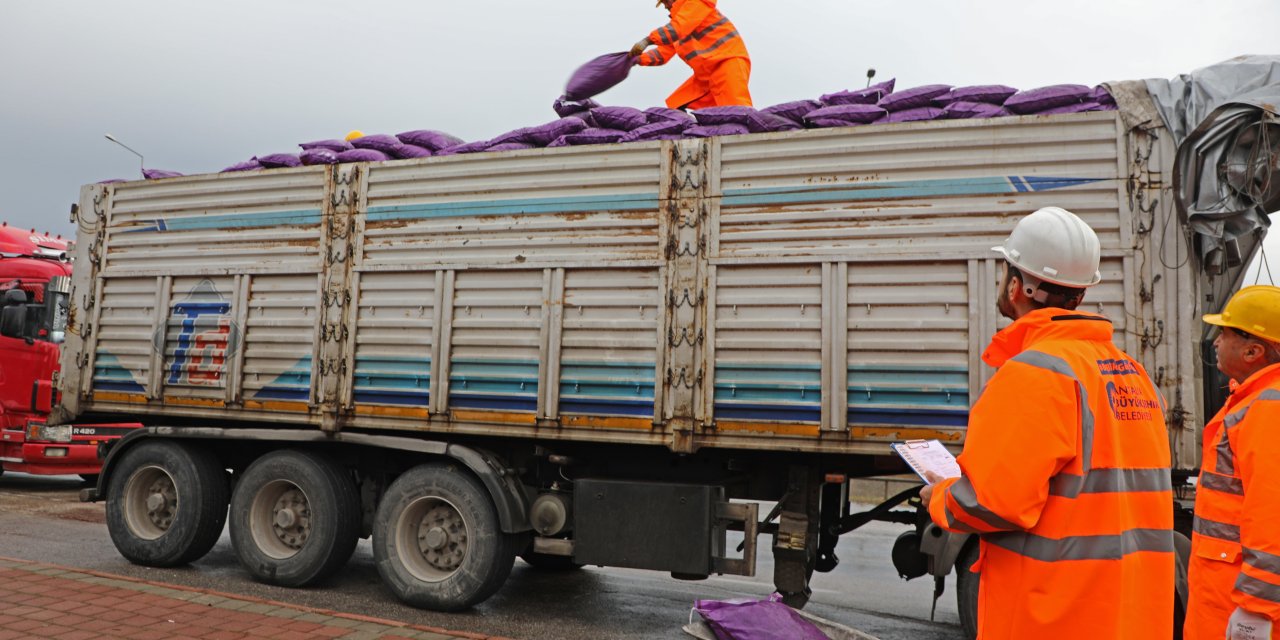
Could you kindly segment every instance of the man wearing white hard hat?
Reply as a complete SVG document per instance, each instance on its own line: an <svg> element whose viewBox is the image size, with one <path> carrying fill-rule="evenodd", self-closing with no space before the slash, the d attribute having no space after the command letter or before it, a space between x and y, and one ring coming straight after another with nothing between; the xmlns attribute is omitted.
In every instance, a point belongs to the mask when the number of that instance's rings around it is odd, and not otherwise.
<svg viewBox="0 0 1280 640"><path fill-rule="evenodd" d="M920 492L934 522L947 530L980 535L980 555L972 570L981 574L977 622L979 640L1074 637L1095 640L1166 640L1172 636L1175 568L1169 446L1161 398L1141 365L1113 344L1113 326L1105 316L1078 310L1088 288L1100 283L1100 243L1094 231L1075 214L1057 207L1047 207L1021 218L1004 244L993 249L1005 259L996 308L1014 323L995 334L982 359L997 370L971 410L959 478L936 478Z"/></svg>

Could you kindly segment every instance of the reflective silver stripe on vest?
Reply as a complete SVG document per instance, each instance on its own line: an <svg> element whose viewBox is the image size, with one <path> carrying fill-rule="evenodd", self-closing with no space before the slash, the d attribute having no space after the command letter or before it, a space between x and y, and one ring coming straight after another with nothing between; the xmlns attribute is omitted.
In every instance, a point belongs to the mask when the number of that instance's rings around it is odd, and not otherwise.
<svg viewBox="0 0 1280 640"><path fill-rule="evenodd" d="M1234 460L1234 452L1230 444L1228 434L1229 428L1224 419L1224 424L1221 435L1220 441L1216 447L1215 468L1218 473L1225 475L1235 475Z"/></svg>
<svg viewBox="0 0 1280 640"><path fill-rule="evenodd" d="M1238 576L1235 586L1236 590L1255 597L1277 603L1280 603L1280 586L1254 578L1246 574L1242 573Z"/></svg>
<svg viewBox="0 0 1280 640"><path fill-rule="evenodd" d="M1060 474L1050 480L1050 495L1071 498L1086 494L1172 491L1172 482L1170 470L1166 468L1144 469L1124 469L1103 468L1091 470L1082 477L1072 474Z"/></svg>
<svg viewBox="0 0 1280 640"><path fill-rule="evenodd" d="M1199 479L1198 486L1220 492L1236 495L1244 495L1242 479L1232 476L1219 474L1204 470L1201 474Z"/></svg>
<svg viewBox="0 0 1280 640"><path fill-rule="evenodd" d="M1014 361L1044 369L1069 377L1075 384L1079 394L1079 406L1081 414L1081 427L1082 447L1081 462L1084 475L1087 476L1092 466L1092 456L1095 422L1089 401L1087 392L1074 371L1066 361L1058 357L1038 351L1025 351L1011 359ZM1083 477L1077 476L1079 482L1083 481Z"/></svg>
<svg viewBox="0 0 1280 640"><path fill-rule="evenodd" d="M657 29L660 39L662 44L667 45L673 44L667 30L672 25L668 24Z"/></svg>
<svg viewBox="0 0 1280 640"><path fill-rule="evenodd" d="M1274 574L1280 575L1280 555L1277 555L1245 547L1243 550L1244 559L1245 563L1257 569Z"/></svg>
<svg viewBox="0 0 1280 640"><path fill-rule="evenodd" d="M1117 535L1077 536L1055 539L1022 532L991 534L983 536L982 540L1023 556L1046 562L1078 560L1116 560L1133 553L1144 552L1173 552L1174 548L1172 529L1132 529Z"/></svg>
<svg viewBox="0 0 1280 640"><path fill-rule="evenodd" d="M956 519L949 506L944 503L944 511L949 529L963 532L980 534L985 532Z"/></svg>
<svg viewBox="0 0 1280 640"><path fill-rule="evenodd" d="M688 43L693 40L700 39L712 33L717 28L729 22L728 18L717 12L717 16L721 19L701 31L696 30L689 35L679 40L680 44Z"/></svg>
<svg viewBox="0 0 1280 640"><path fill-rule="evenodd" d="M673 44L677 40L678 36L678 33L673 24L669 24L665 27L667 35L669 39L669 44Z"/></svg>
<svg viewBox="0 0 1280 640"><path fill-rule="evenodd" d="M716 50L732 39L738 36L738 31L735 30L715 41L711 46L704 49L691 52L683 56L687 62L699 56L709 54Z"/></svg>
<svg viewBox="0 0 1280 640"><path fill-rule="evenodd" d="M1194 519L1193 528L1194 532L1204 536L1235 542L1240 542L1240 530L1239 526L1205 519L1197 515Z"/></svg>
<svg viewBox="0 0 1280 640"><path fill-rule="evenodd" d="M974 518L982 521L993 529L1006 531L1023 529L1023 527L1011 523L979 503L974 489L968 478L963 476L948 489L951 496L965 513Z"/></svg>

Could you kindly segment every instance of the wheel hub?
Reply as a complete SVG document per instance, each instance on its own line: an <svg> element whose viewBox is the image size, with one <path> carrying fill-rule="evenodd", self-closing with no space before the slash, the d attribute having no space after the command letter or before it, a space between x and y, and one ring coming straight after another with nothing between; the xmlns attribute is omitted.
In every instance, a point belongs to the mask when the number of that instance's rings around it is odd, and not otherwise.
<svg viewBox="0 0 1280 640"><path fill-rule="evenodd" d="M419 524L418 539L419 549L424 559L435 569L446 571L456 570L461 564L466 555L468 538L465 524L460 514L449 505L440 503L426 512Z"/></svg>
<svg viewBox="0 0 1280 640"><path fill-rule="evenodd" d="M173 522L177 502L176 489L168 477L164 476L153 481L146 491L146 512L148 520L155 526L162 530L167 530Z"/></svg>
<svg viewBox="0 0 1280 640"><path fill-rule="evenodd" d="M278 540L290 548L296 550L301 549L305 544L311 531L310 514L309 506L304 494L295 488L283 492L278 498L273 506L272 513L272 531Z"/></svg>

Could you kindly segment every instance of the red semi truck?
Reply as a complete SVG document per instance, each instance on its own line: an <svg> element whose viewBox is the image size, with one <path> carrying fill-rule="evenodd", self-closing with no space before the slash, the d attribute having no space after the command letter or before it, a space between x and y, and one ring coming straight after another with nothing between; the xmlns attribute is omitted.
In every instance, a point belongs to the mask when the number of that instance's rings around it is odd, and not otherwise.
<svg viewBox="0 0 1280 640"><path fill-rule="evenodd" d="M64 317L36 335L13 337L0 334L0 474L10 471L41 475L79 475L88 480L96 478L101 466L97 449L103 442L118 439L138 424L47 425L46 418L56 399L56 379L59 374L59 347L65 322ZM68 257L69 242L61 237L0 224L0 300L4 319L11 324L30 315L58 314L57 298L67 296L72 265Z"/></svg>

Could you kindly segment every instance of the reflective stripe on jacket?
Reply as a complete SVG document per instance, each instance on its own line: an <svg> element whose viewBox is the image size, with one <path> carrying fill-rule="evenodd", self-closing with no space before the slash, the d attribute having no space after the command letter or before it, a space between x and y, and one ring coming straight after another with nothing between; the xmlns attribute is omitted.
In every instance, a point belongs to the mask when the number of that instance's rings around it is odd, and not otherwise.
<svg viewBox="0 0 1280 640"><path fill-rule="evenodd" d="M1142 366L1112 344L1112 323L1100 315L1051 308L1033 311L997 334L982 358L998 369L971 410L964 450L959 459L963 476L938 483L928 506L934 522L950 530L980 534L981 552L974 569L981 572L978 619L978 640L1043 638L1140 639L1166 640L1172 636L1174 583L1173 512L1169 445L1161 398Z"/></svg>
<svg viewBox="0 0 1280 640"><path fill-rule="evenodd" d="M676 0L671 9L670 22L651 32L648 39L657 46L638 57L638 64L642 66L661 66L678 55L698 74L709 72L720 62L732 58L749 58L747 50L733 23L716 9L716 0Z"/></svg>
<svg viewBox="0 0 1280 640"><path fill-rule="evenodd" d="M1280 364L1259 371L1235 388L1223 408L1205 427L1201 471L1197 488L1191 559L1188 576L1189 600L1184 636L1185 640L1223 639L1228 618L1238 606L1280 623Z"/></svg>

